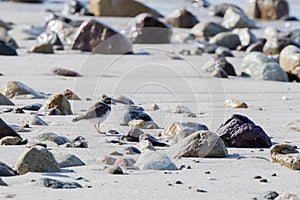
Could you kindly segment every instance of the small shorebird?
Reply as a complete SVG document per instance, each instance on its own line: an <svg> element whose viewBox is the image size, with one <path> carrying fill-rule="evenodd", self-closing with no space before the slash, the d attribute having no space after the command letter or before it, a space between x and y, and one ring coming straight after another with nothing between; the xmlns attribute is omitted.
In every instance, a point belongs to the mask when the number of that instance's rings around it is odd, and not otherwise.
<svg viewBox="0 0 300 200"><path fill-rule="evenodd" d="M105 134L105 132L101 132L100 127L100 123L102 123L109 115L111 111L111 104L115 104L111 97L104 95L99 99L101 100L97 102L92 106L82 115L73 119L73 120L71 121L76 122L80 120L85 120L91 123L93 123L95 128L97 132L101 134Z"/></svg>

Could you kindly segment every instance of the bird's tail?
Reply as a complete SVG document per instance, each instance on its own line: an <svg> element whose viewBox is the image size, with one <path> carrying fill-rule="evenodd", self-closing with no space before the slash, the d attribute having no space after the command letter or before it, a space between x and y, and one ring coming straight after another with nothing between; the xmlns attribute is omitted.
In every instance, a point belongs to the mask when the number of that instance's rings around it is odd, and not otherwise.
<svg viewBox="0 0 300 200"><path fill-rule="evenodd" d="M81 117L77 117L71 120L74 122L78 122L77 121L81 120Z"/></svg>

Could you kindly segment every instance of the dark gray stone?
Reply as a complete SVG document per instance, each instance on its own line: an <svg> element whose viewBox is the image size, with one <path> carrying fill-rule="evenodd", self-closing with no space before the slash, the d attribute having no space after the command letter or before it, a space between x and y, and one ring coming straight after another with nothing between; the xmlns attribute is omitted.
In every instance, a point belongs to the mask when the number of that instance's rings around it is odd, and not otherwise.
<svg viewBox="0 0 300 200"><path fill-rule="evenodd" d="M42 184L46 187L48 187L54 189L70 189L81 188L83 187L79 184L75 182L63 182L58 180L47 178L43 178L42 180L41 178Z"/></svg>

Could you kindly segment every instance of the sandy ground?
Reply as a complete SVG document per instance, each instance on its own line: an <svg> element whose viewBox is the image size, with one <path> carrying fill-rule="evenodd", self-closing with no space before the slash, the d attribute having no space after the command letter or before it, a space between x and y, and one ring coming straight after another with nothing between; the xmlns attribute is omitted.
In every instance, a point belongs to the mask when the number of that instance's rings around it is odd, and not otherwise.
<svg viewBox="0 0 300 200"><path fill-rule="evenodd" d="M11 32L20 46L18 57L0 57L0 72L5 75L0 78L0 86L11 80L18 80L39 91L49 94L61 93L66 89L71 89L83 99L88 98L95 100L102 94L117 96L124 95L131 98L138 104L158 103L161 110L148 112L159 126L163 127L174 121L192 121L206 124L213 132L234 113L244 114L262 127L272 139L273 143L289 143L300 146L299 132L289 130L287 123L300 118L300 96L298 83L287 83L267 81L260 81L234 77L227 79L212 78L200 71L203 64L209 59L209 55L195 56L186 56L184 60L169 59L171 56L183 49L195 50L195 44L141 45L133 45L136 52L149 52L151 55L128 55L124 56L106 55L93 55L68 50L50 55L29 54L25 51L33 45L35 41L18 39L18 32ZM2 178L10 187L0 187L0 199L10 196L16 199L132 199L244 199L260 198L265 191L274 190L280 193L293 193L299 195L299 171L293 171L270 162L269 149L245 149L229 148L229 157L221 159L201 158L178 159L174 161L178 167L183 164L192 168L176 171L166 174L162 171L147 171L125 170L126 175L111 175L102 171L104 165L99 162L100 158L115 150L121 150L132 144L119 145L102 142L106 137L96 133L92 125L82 122L74 124L71 120L91 105L94 101L71 101L74 116L42 116L49 126L33 126L28 133L19 133L30 140L36 135L47 132L51 132L71 138L81 135L88 140L89 149L72 149L60 147L50 148L54 154L62 152L75 154L85 162L86 166L63 169L61 173L30 173L20 176ZM18 28L27 24L42 25L45 7L52 7L52 4L30 6L23 4L1 3L0 16L2 20L14 22ZM39 185L38 180L44 176L65 181L75 181L79 176L87 180L76 181L85 188L73 190L50 189ZM12 167L21 154L26 150L25 146L0 146L0 160ZM104 130L114 129L125 135L129 128L118 125L120 115L127 108L117 105L108 119L101 125ZM179 104L187 106L199 117L189 118L183 115L166 113L170 106ZM7 113L0 116L9 125L21 125L24 120L28 119L30 114L15 114ZM52 67L61 67L77 71L84 76L76 78L59 77L51 73ZM224 100L230 98L242 100L249 104L249 109L223 109ZM241 63L244 53L234 52L235 57L227 59L235 66L237 72L241 71ZM105 22L113 22L116 27L124 26L130 19L102 18ZM32 103L43 103L45 100L12 100L18 107ZM267 179L269 183L262 183L253 178L258 175ZM160 130L147 130L145 131L154 135ZM175 29L178 33L185 34L186 30ZM204 189L206 193L197 192L197 189ZM298 27L298 23L292 23L292 27ZM180 180L184 184L174 184ZM1 105L1 110L7 107ZM284 95L289 100L284 100ZM204 173L210 170L210 174Z"/></svg>

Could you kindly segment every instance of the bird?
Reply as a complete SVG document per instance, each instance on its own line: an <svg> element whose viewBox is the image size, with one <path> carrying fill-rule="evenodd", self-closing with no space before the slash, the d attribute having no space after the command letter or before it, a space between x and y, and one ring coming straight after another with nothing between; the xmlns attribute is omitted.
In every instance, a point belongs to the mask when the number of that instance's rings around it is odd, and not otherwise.
<svg viewBox="0 0 300 200"><path fill-rule="evenodd" d="M93 105L82 115L73 119L72 121L75 122L82 120L85 120L91 123L93 123L96 130L99 134L105 134L105 132L101 132L100 125L100 123L104 122L109 115L111 111L111 106L112 104L115 105L113 99L105 95L102 95L102 96L98 102L97 102Z"/></svg>

